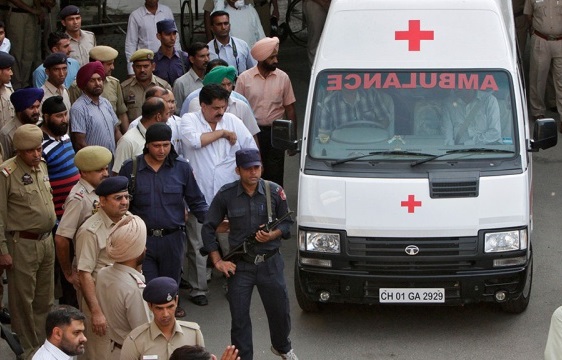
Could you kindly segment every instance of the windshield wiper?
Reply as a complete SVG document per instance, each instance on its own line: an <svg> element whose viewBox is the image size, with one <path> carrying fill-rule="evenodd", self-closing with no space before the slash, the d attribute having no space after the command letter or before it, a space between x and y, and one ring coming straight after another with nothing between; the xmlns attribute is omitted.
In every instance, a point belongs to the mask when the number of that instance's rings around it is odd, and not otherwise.
<svg viewBox="0 0 562 360"><path fill-rule="evenodd" d="M338 160L328 163L332 166L340 165L344 163L361 159L367 157L375 155L389 155L424 156L433 156L435 155L424 153L399 150L389 150L385 151L381 151L369 152L369 153Z"/></svg>
<svg viewBox="0 0 562 360"><path fill-rule="evenodd" d="M429 162L442 157L453 154L464 153L514 153L514 151L508 150L497 149L485 148L469 148L467 149L460 149L450 150L442 154L436 155L432 155L428 158L415 161L410 164L412 168L413 167L424 163Z"/></svg>

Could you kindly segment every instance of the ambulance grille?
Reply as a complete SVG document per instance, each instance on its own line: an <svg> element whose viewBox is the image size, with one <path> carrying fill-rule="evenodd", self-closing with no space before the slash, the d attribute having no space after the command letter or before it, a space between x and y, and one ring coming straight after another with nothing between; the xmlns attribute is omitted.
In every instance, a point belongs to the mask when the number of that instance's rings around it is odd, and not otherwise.
<svg viewBox="0 0 562 360"><path fill-rule="evenodd" d="M352 237L347 239L347 252L350 257L357 257L357 261L353 259L349 262L354 270L385 273L426 272L430 273L437 272L453 272L467 270L474 270L475 266L474 258L478 253L478 237L429 238L360 238ZM416 255L408 255L405 248L412 245L418 247L420 252Z"/></svg>
<svg viewBox="0 0 562 360"><path fill-rule="evenodd" d="M476 197L478 196L479 184L478 180L472 181L430 181L430 194L431 198L457 198Z"/></svg>

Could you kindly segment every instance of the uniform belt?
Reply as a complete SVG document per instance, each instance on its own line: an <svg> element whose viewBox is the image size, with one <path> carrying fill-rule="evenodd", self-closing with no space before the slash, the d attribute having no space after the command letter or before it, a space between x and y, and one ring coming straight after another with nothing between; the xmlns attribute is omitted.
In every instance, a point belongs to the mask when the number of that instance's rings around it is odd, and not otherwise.
<svg viewBox="0 0 562 360"><path fill-rule="evenodd" d="M542 38L548 41L555 41L562 40L562 35L547 35L540 32L536 30L534 30L534 34L541 38Z"/></svg>
<svg viewBox="0 0 562 360"><path fill-rule="evenodd" d="M15 231L11 233L13 234L18 233L20 238L28 239L33 240L42 240L48 237L51 233L52 232L41 233L43 234L38 234L33 232L23 231Z"/></svg>
<svg viewBox="0 0 562 360"><path fill-rule="evenodd" d="M185 231L185 226L181 226L176 228L162 229L149 229L148 231L148 235L150 236L159 237L163 237L176 232L179 231Z"/></svg>
<svg viewBox="0 0 562 360"><path fill-rule="evenodd" d="M0 10L6 10L17 13L29 13L29 12L23 9L15 7L13 7L5 5L0 5Z"/></svg>
<svg viewBox="0 0 562 360"><path fill-rule="evenodd" d="M241 259L246 262L248 263L257 265L258 264L264 262L268 259L277 254L280 251L277 249L263 254L259 254L255 256L252 256L248 254L244 254Z"/></svg>

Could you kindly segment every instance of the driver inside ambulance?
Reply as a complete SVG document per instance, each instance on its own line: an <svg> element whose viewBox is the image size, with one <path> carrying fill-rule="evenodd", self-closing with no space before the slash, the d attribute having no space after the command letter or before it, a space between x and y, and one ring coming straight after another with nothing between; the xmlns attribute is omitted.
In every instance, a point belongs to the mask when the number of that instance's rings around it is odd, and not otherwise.
<svg viewBox="0 0 562 360"><path fill-rule="evenodd" d="M445 145L480 145L501 144L501 134L500 111L497 99L491 93L472 89L456 89L452 97L446 102L443 117L443 124L445 136Z"/></svg>
<svg viewBox="0 0 562 360"><path fill-rule="evenodd" d="M321 104L321 113L319 135L325 134L329 135L333 131L338 129L354 127L361 128L379 128L387 131L388 139L394 135L394 105L392 97L376 89L362 89L362 88L351 90L344 87L340 90L334 91L330 91Z"/></svg>

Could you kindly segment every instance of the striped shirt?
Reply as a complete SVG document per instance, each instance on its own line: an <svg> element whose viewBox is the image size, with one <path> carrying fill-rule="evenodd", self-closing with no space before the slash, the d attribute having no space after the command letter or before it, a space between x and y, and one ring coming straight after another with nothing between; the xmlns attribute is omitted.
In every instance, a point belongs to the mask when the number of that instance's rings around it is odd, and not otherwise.
<svg viewBox="0 0 562 360"><path fill-rule="evenodd" d="M42 155L47 164L49 178L53 193L53 202L55 206L55 212L58 219L62 217L64 211L63 206L70 191L78 181L80 177L78 169L74 166L74 158L75 154L69 136L65 134L60 140L56 140L44 132L42 145L43 147Z"/></svg>
<svg viewBox="0 0 562 360"><path fill-rule="evenodd" d="M87 95L83 94L75 101L70 110L71 126L71 132L81 133L85 134L87 145L96 145L105 147L114 154L116 146L114 128L120 123L109 101L103 97L99 96L99 104L94 103Z"/></svg>

